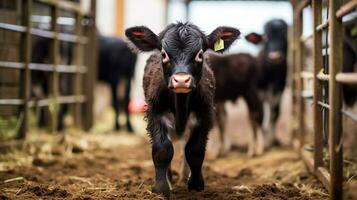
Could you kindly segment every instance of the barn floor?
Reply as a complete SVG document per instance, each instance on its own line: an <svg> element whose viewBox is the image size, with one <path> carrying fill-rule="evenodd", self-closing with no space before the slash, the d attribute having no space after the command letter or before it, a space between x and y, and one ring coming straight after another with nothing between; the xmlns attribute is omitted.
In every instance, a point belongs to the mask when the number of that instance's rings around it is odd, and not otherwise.
<svg viewBox="0 0 357 200"><path fill-rule="evenodd" d="M42 142L41 148L36 145L29 144L24 151L16 151L1 155L0 176L0 199L159 199L160 197L150 192L154 173L149 142L146 137L119 133L103 135L90 135L68 134L64 137L60 136L38 136ZM188 192L184 184L177 183L179 164L177 152L173 162L174 180L173 199L297 199L328 199L327 191L323 189L321 184L308 174L303 163L294 151L287 149L281 148L272 150L263 156L251 159L237 149L233 151L223 158L215 159L206 159L204 166L204 175L206 182L206 189L202 192Z"/></svg>
<svg viewBox="0 0 357 200"><path fill-rule="evenodd" d="M161 199L163 198L150 192L153 182L154 172L149 141L145 133L145 123L142 115L134 116L133 121L134 128L138 133L134 135L130 135L124 132L111 132L113 113L99 108L103 116L95 116L98 122L89 134L70 129L64 134L53 135L41 134L35 129L28 134L28 143L23 150L16 150L0 155L0 200L7 199L74 199L78 200L105 199ZM204 192L188 192L185 185L178 182L178 174L180 163L180 151L176 148L173 162L174 180L172 199L243 199L250 200L261 199L272 200L277 199L310 200L328 199L328 193L321 183L308 173L303 162L294 150L282 147L269 150L265 155L254 158L248 158L243 147L246 142L247 135L250 130L246 108L242 102L238 102L238 106L227 104L228 117L227 126L228 137L233 149L227 156L216 159L219 146L217 142L218 136L217 129L213 129L208 144L207 154L204 164L203 171L206 186ZM290 116L287 94L282 102L285 108L282 112L278 126L277 133L281 142L286 144L289 137L288 133ZM345 199L351 200L357 199L356 162L351 161L352 168L345 183Z"/></svg>

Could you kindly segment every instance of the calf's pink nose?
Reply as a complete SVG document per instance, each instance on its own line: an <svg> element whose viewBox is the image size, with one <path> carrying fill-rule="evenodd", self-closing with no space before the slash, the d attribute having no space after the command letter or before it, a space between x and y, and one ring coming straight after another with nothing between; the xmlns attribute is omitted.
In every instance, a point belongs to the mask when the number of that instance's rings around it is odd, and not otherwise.
<svg viewBox="0 0 357 200"><path fill-rule="evenodd" d="M174 74L172 77L172 85L174 90L178 90L182 91L180 89L184 89L183 91L186 91L188 88L190 91L190 88L192 80L191 75L184 73L177 73L179 74Z"/></svg>

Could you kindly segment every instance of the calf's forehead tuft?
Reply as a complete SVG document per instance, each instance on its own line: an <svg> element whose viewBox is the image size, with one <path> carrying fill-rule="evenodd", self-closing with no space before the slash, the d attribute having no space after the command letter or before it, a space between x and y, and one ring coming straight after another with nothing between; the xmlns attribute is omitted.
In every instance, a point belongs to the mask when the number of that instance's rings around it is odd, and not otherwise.
<svg viewBox="0 0 357 200"><path fill-rule="evenodd" d="M162 33L160 33L159 37L165 50L173 52L194 52L198 51L202 48L204 48L207 46L206 41L206 37L204 33L196 26L192 24L188 23L178 23L176 24L172 24L167 27Z"/></svg>

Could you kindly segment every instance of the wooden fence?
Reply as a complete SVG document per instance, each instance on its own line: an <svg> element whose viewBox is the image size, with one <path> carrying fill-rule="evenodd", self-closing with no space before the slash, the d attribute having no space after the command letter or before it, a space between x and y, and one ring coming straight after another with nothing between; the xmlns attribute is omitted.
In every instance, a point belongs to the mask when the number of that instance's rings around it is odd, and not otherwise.
<svg viewBox="0 0 357 200"><path fill-rule="evenodd" d="M19 70L19 80L18 84L19 92L19 98L8 98L0 97L0 106L5 107L17 107L18 115L22 114L22 121L17 138L24 138L28 130L29 114L29 109L34 106L47 107L50 111L50 126L52 131L56 131L57 123L58 109L60 104L72 104L74 124L79 127L83 127L88 130L92 125L93 121L92 107L93 101L93 89L96 78L95 74L96 64L96 40L95 17L95 0L90 0L90 9L89 13L84 13L82 9L80 0L71 1L57 0L0 0L4 10L6 9L6 4L14 4L13 8L16 15L11 17L17 17L13 24L6 21L0 21L0 31L7 35L16 34L20 34L17 50L19 57L18 61L8 60L0 60L0 69L8 69L4 73L14 70ZM50 74L50 78L49 96L44 99L34 100L30 98L31 80L31 72L36 70L43 71ZM50 52L50 64L36 63L31 63L32 37L35 36L51 39ZM50 29L48 30L33 27L33 12L35 4L41 4L41 6L49 8L49 16L44 16L50 19L49 22ZM73 44L73 64L67 65L60 64L60 42L68 42ZM67 12L74 16L74 34L61 32L59 22L60 16L60 12ZM71 74L73 94L66 96L59 95L59 76L64 73Z"/></svg>
<svg viewBox="0 0 357 200"><path fill-rule="evenodd" d="M293 131L294 135L298 137L298 149L309 170L316 175L330 192L330 199L338 200L343 198L343 141L342 134L343 130L342 119L343 115L356 121L357 115L349 112L343 108L341 84L357 84L357 73L342 73L343 59L343 17L352 12L356 12L357 0L346 1L338 0L301 0L293 4L294 9L293 60L293 114L296 126ZM313 156L309 155L306 144L305 104L308 99L312 99L313 127ZM312 35L302 36L303 30L303 10L312 5L313 31ZM312 71L308 71L304 65L305 56L304 52L305 42L311 38L313 41L313 64ZM306 80L313 81L313 91L310 95L306 91ZM328 164L324 163L324 148L328 148ZM327 135L327 142L324 142L324 135Z"/></svg>

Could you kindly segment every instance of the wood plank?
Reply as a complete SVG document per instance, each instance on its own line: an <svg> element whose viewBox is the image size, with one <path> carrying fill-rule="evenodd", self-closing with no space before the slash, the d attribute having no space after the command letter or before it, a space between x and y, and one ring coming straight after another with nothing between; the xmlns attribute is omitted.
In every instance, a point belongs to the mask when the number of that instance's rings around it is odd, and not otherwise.
<svg viewBox="0 0 357 200"><path fill-rule="evenodd" d="M116 27L115 32L116 36L123 37L124 37L124 19L125 15L124 15L125 10L124 8L125 4L124 0L117 0L116 3Z"/></svg>
<svg viewBox="0 0 357 200"><path fill-rule="evenodd" d="M329 192L330 193L331 193L330 180L331 180L329 172L327 171L328 170L322 167L318 167L316 173L317 178L322 182L324 186ZM338 200L337 198L336 200Z"/></svg>
<svg viewBox="0 0 357 200"><path fill-rule="evenodd" d="M343 5L337 10L336 15L337 18L341 18L351 12L355 9L357 8L357 0L352 0Z"/></svg>
<svg viewBox="0 0 357 200"><path fill-rule="evenodd" d="M23 1L23 18L22 20L24 24L23 24L26 29L25 33L23 35L23 42L24 40L23 47L23 53L22 57L24 64L24 70L21 75L22 77L22 92L21 90L22 95L23 103L20 109L23 114L23 120L20 127L19 132L17 139L24 139L28 130L28 124L29 114L28 101L30 97L30 80L31 76L30 72L29 65L31 61L31 52L32 46L31 39L32 41L31 34L31 28L32 22L31 24L32 8L32 0L26 0L28 1Z"/></svg>
<svg viewBox="0 0 357 200"><path fill-rule="evenodd" d="M356 72L354 73L338 73L336 76L336 81L340 83L349 84L357 84L357 74Z"/></svg>
<svg viewBox="0 0 357 200"><path fill-rule="evenodd" d="M49 106L50 116L50 129L53 133L57 131L58 117L58 108L57 99L59 95L59 74L57 71L57 67L60 61L60 47L58 37L59 30L59 26L57 22L57 19L59 15L59 9L58 4L54 4L51 8L51 16L53 20L51 20L52 25L51 26L54 33L54 38L52 41L51 54L51 58L54 70L53 71L51 75L50 88L50 98L53 103Z"/></svg>
<svg viewBox="0 0 357 200"><path fill-rule="evenodd" d="M329 102L330 106L329 115L329 145L331 182L330 187L330 199L337 200L342 199L343 195L343 160L342 153L343 155L342 138L342 115L341 111L342 105L342 97L341 84L337 83L335 78L336 74L341 72L343 63L343 53L342 55L343 47L343 29L342 20L337 18L335 14L342 4L342 0L329 0L329 38L330 44L329 67L330 80L329 81Z"/></svg>
<svg viewBox="0 0 357 200"><path fill-rule="evenodd" d="M323 63L323 58L321 48L322 50L322 32L315 29L313 31L313 70L314 68L313 85L314 94L313 101L313 121L314 143L315 150L314 153L314 170L323 165L323 139L322 141L323 135L323 126L322 119L323 121L322 111L317 102L322 100L322 85L317 76L321 72L323 73L322 69ZM322 0L315 0L312 2L313 14L313 27L315 27L322 22Z"/></svg>
<svg viewBox="0 0 357 200"><path fill-rule="evenodd" d="M74 47L74 59L75 65L79 67L82 65L83 53L83 48L79 41L78 40ZM82 107L81 103L75 103L74 106L74 114L73 112L74 119L74 123L76 127L81 127L82 125ZM82 77L80 73L75 73L73 86L74 92L74 94L78 96L79 95L81 94L82 82ZM76 15L75 33L78 38L80 38L82 34L82 26L81 22L82 20L82 16L78 14L76 14Z"/></svg>
<svg viewBox="0 0 357 200"><path fill-rule="evenodd" d="M297 5L296 9L296 13L301 12L302 12L303 9L310 5L311 1L312 0L301 0L299 4Z"/></svg>
<svg viewBox="0 0 357 200"><path fill-rule="evenodd" d="M94 100L94 90L96 81L97 67L97 39L96 20L95 16L96 16L96 0L91 0L90 19L89 27L87 27L87 35L90 39L88 45L85 50L85 55L88 59L84 60L86 67L88 65L87 72L84 76L84 93L86 97L86 101L83 108L83 126L86 131L90 130L94 123L94 112L93 108Z"/></svg>

